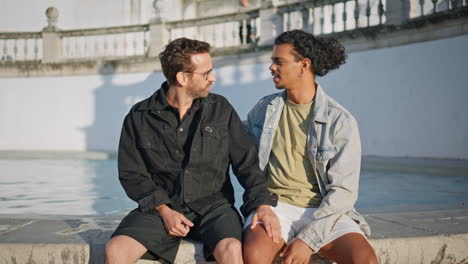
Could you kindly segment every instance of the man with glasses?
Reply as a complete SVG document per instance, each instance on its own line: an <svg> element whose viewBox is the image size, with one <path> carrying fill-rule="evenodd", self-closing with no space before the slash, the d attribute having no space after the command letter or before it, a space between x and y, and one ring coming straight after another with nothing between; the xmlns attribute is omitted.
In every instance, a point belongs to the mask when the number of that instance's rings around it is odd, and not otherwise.
<svg viewBox="0 0 468 264"><path fill-rule="evenodd" d="M242 263L241 240L242 235L241 218L234 206L234 193L229 174L230 165L245 190L241 211L245 216L255 209L255 217L264 222L270 231L269 235L279 241L279 221L270 206L276 204L276 195L270 195L266 189L266 178L259 169L256 149L234 109L224 97L209 93L216 79L209 53L210 45L205 42L183 38L170 42L160 54L162 69L167 81L149 98L136 104L125 118L120 140L118 159L119 178L128 196L140 205L122 220L106 247L106 263L134 263L141 258L160 258L171 263L175 260L180 241L184 237L203 241L204 255L207 260L215 259L219 263Z"/></svg>

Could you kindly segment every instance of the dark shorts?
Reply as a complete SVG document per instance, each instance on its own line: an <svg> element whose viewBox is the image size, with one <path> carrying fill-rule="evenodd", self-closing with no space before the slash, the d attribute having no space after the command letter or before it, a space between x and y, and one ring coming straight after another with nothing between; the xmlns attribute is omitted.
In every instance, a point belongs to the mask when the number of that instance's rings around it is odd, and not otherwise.
<svg viewBox="0 0 468 264"><path fill-rule="evenodd" d="M162 220L156 211L153 213L142 213L139 209L135 209L128 214L121 222L112 236L124 235L135 239L146 247L149 251L141 258L153 260L161 258L173 264L182 238L169 235L166 230ZM213 209L204 215L199 215L190 210L183 214L194 224L186 238L201 241L203 245L204 258L208 261L214 260L212 254L218 242L226 238L235 238L242 241L242 229L241 218L237 210L230 205L223 205Z"/></svg>

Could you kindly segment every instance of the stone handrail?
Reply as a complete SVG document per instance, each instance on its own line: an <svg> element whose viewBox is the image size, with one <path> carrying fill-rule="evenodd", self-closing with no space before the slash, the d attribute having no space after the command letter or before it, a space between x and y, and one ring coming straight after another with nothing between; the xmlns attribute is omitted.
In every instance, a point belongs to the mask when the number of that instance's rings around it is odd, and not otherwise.
<svg viewBox="0 0 468 264"><path fill-rule="evenodd" d="M240 10L234 13L177 21L162 21L160 17L152 19L148 24L114 27L71 30L61 30L57 27L58 10L52 7L47 9L48 25L40 32L0 32L0 64L6 64L24 61L40 63L54 63L80 61L90 61L129 58L154 58L170 40L181 36L207 41L216 49L221 50L270 46L277 35L287 30L300 29L319 35L358 31L367 28L404 25L416 19L426 18L442 13L453 13L467 9L468 0L407 0L403 1L381 0L308 0L300 1L278 0L262 0L260 7Z"/></svg>

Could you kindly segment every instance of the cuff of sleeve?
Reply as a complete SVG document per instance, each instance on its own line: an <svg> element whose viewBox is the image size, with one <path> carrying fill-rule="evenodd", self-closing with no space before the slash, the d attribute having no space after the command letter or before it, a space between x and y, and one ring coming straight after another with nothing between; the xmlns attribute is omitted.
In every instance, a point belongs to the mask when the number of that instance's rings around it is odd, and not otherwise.
<svg viewBox="0 0 468 264"><path fill-rule="evenodd" d="M148 212L153 210L158 206L164 204L172 204L172 202L167 195L158 195L154 193L152 194L147 196L139 200L138 204L142 212Z"/></svg>
<svg viewBox="0 0 468 264"><path fill-rule="evenodd" d="M320 239L314 234L309 234L309 232L301 232L301 233L297 235L297 238L301 240L305 243L312 249L314 253L318 252L323 245Z"/></svg>
<svg viewBox="0 0 468 264"><path fill-rule="evenodd" d="M240 209L243 215L246 217L248 216L250 212L256 208L261 205L269 205L275 207L277 206L278 198L276 194L269 194L269 193L263 197L259 197L252 200L246 202L242 205Z"/></svg>

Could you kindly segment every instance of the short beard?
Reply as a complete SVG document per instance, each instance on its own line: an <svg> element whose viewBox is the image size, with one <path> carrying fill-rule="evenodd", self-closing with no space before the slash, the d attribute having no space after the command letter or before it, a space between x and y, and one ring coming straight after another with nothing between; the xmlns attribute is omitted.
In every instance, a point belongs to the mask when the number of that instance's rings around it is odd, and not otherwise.
<svg viewBox="0 0 468 264"><path fill-rule="evenodd" d="M193 98L193 99L204 98L208 96L209 92L206 91L209 85L208 85L202 90L192 91L194 90L187 91L187 95Z"/></svg>

